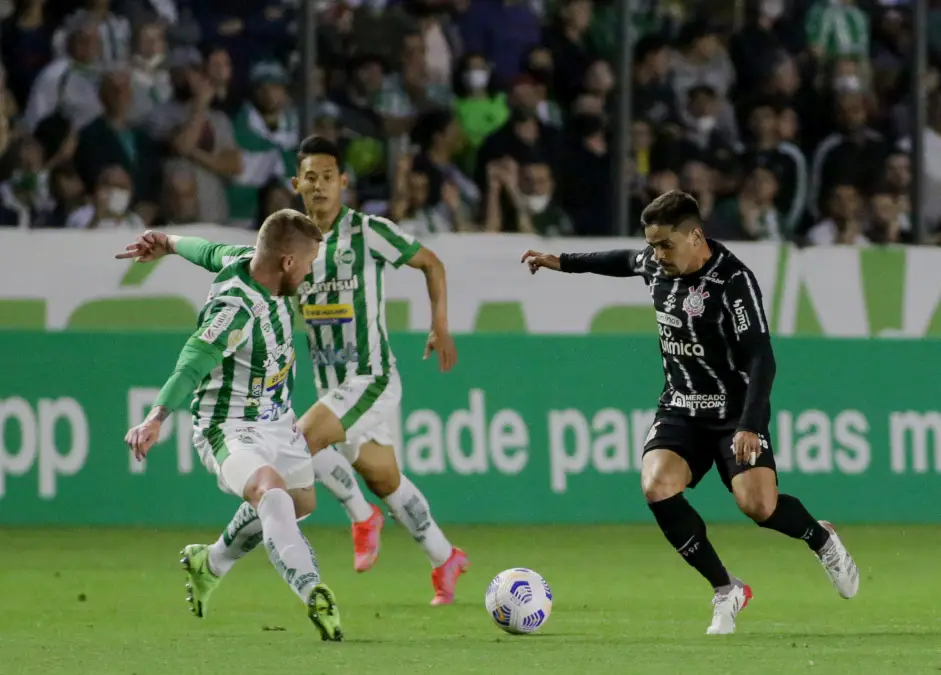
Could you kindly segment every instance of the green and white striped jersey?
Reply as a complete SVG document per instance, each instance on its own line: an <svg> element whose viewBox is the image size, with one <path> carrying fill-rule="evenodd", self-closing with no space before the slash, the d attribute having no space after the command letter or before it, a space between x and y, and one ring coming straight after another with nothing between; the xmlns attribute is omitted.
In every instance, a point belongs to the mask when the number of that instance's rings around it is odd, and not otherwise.
<svg viewBox="0 0 941 675"><path fill-rule="evenodd" d="M420 243L387 219L365 214L343 207L321 246L311 272L298 289L300 307L305 323L317 387L321 394L355 375L381 376L388 373L395 365L386 327L386 308L384 282L384 271L387 265L397 268L409 261L421 248Z"/></svg>
<svg viewBox="0 0 941 675"><path fill-rule="evenodd" d="M223 266L215 278L208 298L199 316L200 328L194 336L225 351L223 361L197 387L191 408L197 427L210 428L229 420L276 420L290 410L296 366L292 334L294 310L290 297L275 296L252 279L248 269L253 249L229 249L240 251L241 255L222 257Z"/></svg>

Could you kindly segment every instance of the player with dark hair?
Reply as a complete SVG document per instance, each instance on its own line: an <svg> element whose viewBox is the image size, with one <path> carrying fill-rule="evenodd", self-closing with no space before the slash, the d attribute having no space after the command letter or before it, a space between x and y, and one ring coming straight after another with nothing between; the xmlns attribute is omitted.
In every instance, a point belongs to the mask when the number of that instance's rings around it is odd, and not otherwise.
<svg viewBox="0 0 941 675"><path fill-rule="evenodd" d="M392 514L424 548L432 564L433 605L452 604L457 580L469 566L467 555L450 543L431 515L427 499L401 471L394 452L392 421L401 400L401 385L385 323L384 269L406 265L424 272L431 304L431 328L424 357L437 350L441 372L450 371L457 359L456 349L448 328L446 279L443 265L435 254L387 219L356 212L342 205L341 197L348 180L337 145L322 137L310 136L300 144L294 188L302 196L307 214L324 234L324 242L297 293L305 322L319 401L297 421L309 446L316 477L342 504L353 523L354 567L359 573L370 569L377 559L384 518L380 509L365 500L353 472L354 467L373 493L384 501ZM190 545L183 551L197 616L223 574L258 544L258 514L244 504L214 545ZM172 251L213 272L230 256L242 255L252 249L207 243L195 256L193 246L176 247L166 234L146 232L130 248L138 259L148 261ZM311 489L310 505L298 511L305 514L313 509Z"/></svg>
<svg viewBox="0 0 941 675"><path fill-rule="evenodd" d="M752 597L751 588L728 572L708 539L704 521L683 496L686 488L694 488L714 464L741 510L762 527L805 541L821 562L841 597L852 598L858 592L858 568L829 522L815 520L797 498L778 492L776 470L769 432L771 392L776 366L759 287L751 270L721 244L705 236L696 199L685 193L671 190L647 205L641 217L648 246L644 249L555 255L529 250L521 258L533 274L542 268L569 273L589 273L618 277L642 276L650 292L656 312L665 381L656 416L645 443L641 475L642 489L656 521L671 545L714 587L714 615L707 634L734 633L736 617Z"/></svg>

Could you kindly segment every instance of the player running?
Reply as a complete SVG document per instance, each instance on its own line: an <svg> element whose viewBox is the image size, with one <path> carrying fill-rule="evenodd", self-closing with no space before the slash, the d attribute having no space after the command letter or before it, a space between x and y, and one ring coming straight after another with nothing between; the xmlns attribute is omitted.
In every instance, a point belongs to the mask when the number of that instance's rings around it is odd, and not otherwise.
<svg viewBox="0 0 941 675"><path fill-rule="evenodd" d="M665 380L655 419L645 442L641 480L647 503L669 543L714 587L714 615L706 634L734 633L736 617L752 597L751 588L727 571L708 539L704 521L683 496L686 488L694 488L714 464L743 512L761 526L804 541L817 556L840 595L847 599L857 595L859 580L857 567L830 523L815 520L796 497L778 493L776 469L770 437L770 397L776 366L759 287L752 272L723 245L705 236L696 199L677 190L659 196L644 209L641 217L648 246L643 250L618 250L598 253L553 255L529 250L521 258L534 275L541 267L567 273L589 273L619 277L641 276L648 286L656 312Z"/></svg>
<svg viewBox="0 0 941 675"><path fill-rule="evenodd" d="M354 566L359 573L371 568L378 556L384 519L380 510L366 501L350 468L361 474L371 491L383 500L393 515L424 548L432 564L433 605L452 604L457 581L470 565L465 552L452 546L431 516L427 499L399 469L394 451L390 417L396 413L401 397L401 385L385 326L384 267L413 266L425 274L431 303L432 325L424 357L437 350L441 371L448 372L456 361L456 350L448 329L446 279L443 265L434 254L388 220L350 210L340 203L347 180L337 147L323 138L307 137L298 151L298 175L292 181L309 214L326 239L298 291L313 364L319 400L299 421L311 451L315 475L341 502L353 522ZM185 551L197 571L190 582L202 607L222 576L242 557L256 547L261 526L252 507L243 504L220 539L210 546L190 545ZM251 247L232 247L197 239L147 232L122 255L146 262L172 252L215 272L232 257L251 254ZM340 452L319 452L332 445Z"/></svg>
<svg viewBox="0 0 941 675"><path fill-rule="evenodd" d="M240 512L250 508L257 516L256 544L263 541L270 560L285 581L306 604L309 616L324 640L343 640L339 613L332 592L322 583L313 550L297 525L295 502L290 492L310 487L313 481L310 456L290 404L296 366L292 334L294 311L288 296L293 295L318 254L323 235L307 216L292 210L281 210L268 217L261 227L255 247L221 265L199 317L199 328L184 346L174 372L162 388L148 417L124 437L138 460L143 460L159 437L162 422L193 392L194 443L202 463L217 477L220 488L245 500ZM202 613L197 597L197 613Z"/></svg>

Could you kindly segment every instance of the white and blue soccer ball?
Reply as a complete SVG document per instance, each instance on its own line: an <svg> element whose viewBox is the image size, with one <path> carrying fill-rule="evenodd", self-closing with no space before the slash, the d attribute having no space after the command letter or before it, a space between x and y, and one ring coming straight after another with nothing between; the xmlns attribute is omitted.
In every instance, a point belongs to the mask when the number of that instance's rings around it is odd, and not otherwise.
<svg viewBox="0 0 941 675"><path fill-rule="evenodd" d="M498 627L511 634L527 634L536 632L548 621L552 607L552 592L545 579L537 573L527 568L512 568L499 573L491 582L487 589L485 603L488 612Z"/></svg>

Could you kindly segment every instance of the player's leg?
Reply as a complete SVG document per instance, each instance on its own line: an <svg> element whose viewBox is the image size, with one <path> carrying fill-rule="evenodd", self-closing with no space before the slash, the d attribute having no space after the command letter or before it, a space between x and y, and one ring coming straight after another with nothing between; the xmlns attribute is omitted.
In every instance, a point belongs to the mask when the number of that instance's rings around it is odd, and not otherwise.
<svg viewBox="0 0 941 675"><path fill-rule="evenodd" d="M768 439L768 434L761 434L765 448L754 465L737 463L731 450L731 440L727 436L728 451L724 451L722 475L723 479L732 491L740 509L761 527L779 532L789 537L804 541L822 564L836 589L843 598L852 598L857 593L859 581L858 571L855 563L830 523L816 520L797 497L778 493L777 477L772 448Z"/></svg>
<svg viewBox="0 0 941 675"><path fill-rule="evenodd" d="M208 574L212 580L218 581L231 570L235 563L256 548L262 539L261 523L256 511L249 503L242 502L232 519L215 542L209 545L197 544L188 545L183 551L184 565L189 558L189 566L201 571L201 576ZM316 504L316 493L313 486L288 489L293 502L296 519L300 522L313 512ZM198 617L203 615L204 606L198 610L193 608Z"/></svg>
<svg viewBox="0 0 941 675"><path fill-rule="evenodd" d="M356 478L354 469L344 454L338 451L334 445L312 455L312 461L317 481L323 485L339 502L353 525L354 539L358 525L361 529L378 515L381 520L381 512L367 501ZM364 571L371 566L372 562L365 567L356 571Z"/></svg>
<svg viewBox="0 0 941 675"><path fill-rule="evenodd" d="M736 616L746 605L751 596L750 588L728 572L708 538L706 524L684 496L685 490L696 486L712 465L712 450L707 437L698 437L690 421L659 416L648 435L643 458L641 476L642 488L649 507L665 537L690 566L697 570L713 587L713 619L707 630L707 634L725 634L734 632ZM696 450L696 443L706 446Z"/></svg>
<svg viewBox="0 0 941 675"><path fill-rule="evenodd" d="M415 541L422 546L432 565L432 583L435 593L431 605L453 604L455 588L458 579L469 567L469 561L465 553L451 544L432 516L429 503L422 492L400 471L392 445L378 442L386 439L387 431L384 424L379 424L372 432L381 439L369 439L358 446L353 465L373 493L385 502L396 521L405 526Z"/></svg>

